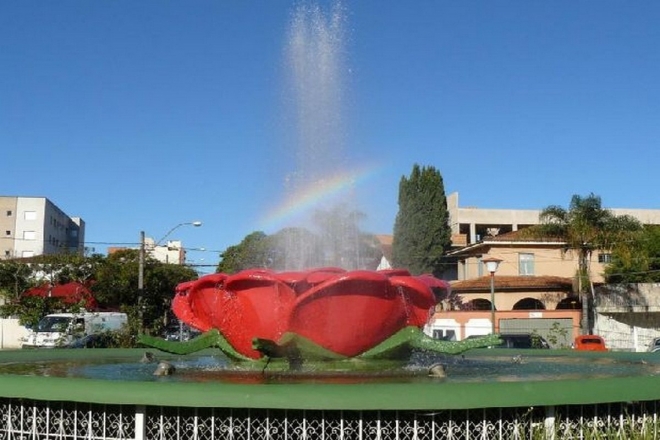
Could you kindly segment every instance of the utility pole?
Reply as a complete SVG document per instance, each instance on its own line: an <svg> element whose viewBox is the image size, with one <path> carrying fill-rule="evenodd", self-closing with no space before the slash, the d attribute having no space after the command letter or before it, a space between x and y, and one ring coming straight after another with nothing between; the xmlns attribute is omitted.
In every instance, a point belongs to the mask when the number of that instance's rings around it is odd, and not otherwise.
<svg viewBox="0 0 660 440"><path fill-rule="evenodd" d="M139 250L138 273L138 297L137 302L138 306L139 328L140 332L144 331L143 313L144 291L144 276L145 254L145 232L141 230L140 235L140 246Z"/></svg>
<svg viewBox="0 0 660 440"><path fill-rule="evenodd" d="M138 268L138 296L137 300L138 308L139 330L144 333L145 332L144 319L144 309L145 305L144 290L144 274L146 254L145 231L140 231L140 242ZM153 249L166 239L173 231L184 225L191 225L195 227L198 227L202 225L202 221L194 221L192 222L186 222L178 224L172 228L157 242L150 242L150 251L153 252Z"/></svg>

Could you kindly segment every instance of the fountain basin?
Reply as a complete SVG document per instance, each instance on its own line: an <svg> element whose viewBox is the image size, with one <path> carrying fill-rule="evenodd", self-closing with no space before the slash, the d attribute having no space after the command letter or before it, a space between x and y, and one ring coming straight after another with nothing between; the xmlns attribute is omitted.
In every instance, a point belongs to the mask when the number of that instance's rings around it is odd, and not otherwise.
<svg viewBox="0 0 660 440"><path fill-rule="evenodd" d="M0 367L45 363L63 366L60 377L42 377L33 372L26 374L0 374L0 397L42 400L183 407L255 408L349 410L431 410L558 405L563 404L589 404L609 402L660 400L660 357L651 353L579 353L570 351L496 350L504 357L521 355L530 360L538 356L553 358L557 362L582 362L587 371L594 363L640 366L634 371L606 377L591 377L588 371L579 377L551 380L515 380L511 378L495 381L455 381L432 378L411 381L406 374L400 380L332 382L321 379L309 382L238 383L211 381L182 381L172 378L156 378L145 381L115 379L111 380L67 376L66 368L92 360L108 363L137 362L144 353L144 349L95 349L63 350L20 350L0 352ZM493 356L493 350L479 349L468 353L470 360L487 359ZM165 353L157 353L158 359L167 359L175 363L182 358ZM608 374L601 371L594 373L603 376Z"/></svg>
<svg viewBox="0 0 660 440"><path fill-rule="evenodd" d="M649 353L596 353L544 350L502 350L502 355L513 357L520 355L531 361L535 356L553 356L556 362L583 362L587 366L602 362L624 363L641 368L636 375L579 379L457 382L431 378L420 382L320 383L292 383L260 384L176 381L176 375L140 381L91 379L78 377L58 377L0 373L0 437L12 438L125 439L168 439L195 438L199 440L226 438L262 439L321 438L331 439L354 438L381 440L468 438L507 439L516 438L656 438L660 433L660 377L655 373L660 366L660 356ZM0 368L21 368L45 363L75 367L90 360L111 363L134 363L144 355L144 349L83 349L79 350L28 350L0 351ZM476 361L493 357L492 350L479 349L467 352L465 357ZM178 356L156 353L159 358L179 362Z"/></svg>

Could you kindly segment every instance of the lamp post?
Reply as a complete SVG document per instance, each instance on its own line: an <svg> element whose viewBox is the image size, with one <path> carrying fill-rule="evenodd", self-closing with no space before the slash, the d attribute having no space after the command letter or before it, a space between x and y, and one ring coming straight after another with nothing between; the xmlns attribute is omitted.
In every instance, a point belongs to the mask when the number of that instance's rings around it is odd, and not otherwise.
<svg viewBox="0 0 660 440"><path fill-rule="evenodd" d="M196 227L198 227L202 225L202 221L195 221L191 222L186 222L180 223L173 227L160 239L156 242L155 241L155 246L157 246L161 243L173 232L177 229L183 226L190 225Z"/></svg>
<svg viewBox="0 0 660 440"><path fill-rule="evenodd" d="M495 334L495 310L494 279L494 275L497 270L499 265L502 260L492 257L481 260L490 274L490 284L491 318L491 334Z"/></svg>
<svg viewBox="0 0 660 440"><path fill-rule="evenodd" d="M145 243L145 232L140 230L140 243L138 265L138 306L140 326L142 332L143 322L143 308L144 278L144 272L146 248ZM180 227L187 225L191 225L195 227L198 227L202 225L202 221L194 221L192 222L186 222L180 223L170 229L155 245L156 246L164 240L174 231Z"/></svg>

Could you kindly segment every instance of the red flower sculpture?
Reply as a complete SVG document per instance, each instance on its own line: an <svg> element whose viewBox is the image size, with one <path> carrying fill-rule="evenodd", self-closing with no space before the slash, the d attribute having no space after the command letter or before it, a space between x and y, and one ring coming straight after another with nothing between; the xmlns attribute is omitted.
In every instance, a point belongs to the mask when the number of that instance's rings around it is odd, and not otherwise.
<svg viewBox="0 0 660 440"><path fill-rule="evenodd" d="M414 277L404 270L375 271L346 271L336 268L323 268L300 272L276 272L254 269L242 271L234 275L218 274L208 275L194 281L178 285L172 308L177 317L187 324L202 331L217 329L237 352L249 358L258 359L263 355L253 348L252 342L256 338L278 342L285 333L292 333L305 338L329 351L342 356L354 357L374 347L407 326L423 327L435 302L432 287L442 286L437 279L428 276Z"/></svg>

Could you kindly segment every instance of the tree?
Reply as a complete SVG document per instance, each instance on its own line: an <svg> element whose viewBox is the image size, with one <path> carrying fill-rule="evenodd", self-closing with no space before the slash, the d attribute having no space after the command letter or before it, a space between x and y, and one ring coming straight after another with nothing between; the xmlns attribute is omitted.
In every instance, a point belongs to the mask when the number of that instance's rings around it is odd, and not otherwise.
<svg viewBox="0 0 660 440"><path fill-rule="evenodd" d="M95 297L101 307L107 309L118 309L125 312L129 315L129 325L137 332L141 327L153 334L158 334L165 325L177 284L197 278L197 273L189 267L180 265L163 263L153 258L146 256L144 264L144 288L142 294L142 304L138 303L139 250L127 249L108 255L98 267L94 275L94 282L91 287Z"/></svg>
<svg viewBox="0 0 660 440"><path fill-rule="evenodd" d="M171 308L172 301L175 295L175 289L177 285L183 282L196 279L198 276L196 272L188 266L176 264L166 264L156 260L148 259L145 268L145 287L144 291L142 317L145 327L149 329L152 334L161 334L164 329L173 315Z"/></svg>
<svg viewBox="0 0 660 440"><path fill-rule="evenodd" d="M110 254L104 259L103 263L98 266L94 276L94 282L91 289L95 298L102 309L117 309L123 306L137 306L138 265L139 251L134 249L124 249ZM147 272L145 263L145 274Z"/></svg>
<svg viewBox="0 0 660 440"><path fill-rule="evenodd" d="M0 316L17 316L22 324L35 325L42 316L56 312L79 312L85 304L67 304L56 298L45 298L22 295L30 287L47 282L54 284L62 284L74 281L83 284L89 284L100 309L121 310L129 315L129 324L135 333L140 328L137 290L138 282L138 250L127 249L105 256L97 255L82 257L70 255L58 256L39 256L23 261L7 261L0 263L0 289L7 302L0 307ZM196 278L198 273L186 266L162 263L152 258L146 258L144 270L144 285L142 311L144 328L153 333L159 332L169 311L176 285Z"/></svg>
<svg viewBox="0 0 660 440"><path fill-rule="evenodd" d="M99 256L87 258L72 254L60 254L56 255L39 255L28 259L8 260L0 262L0 293L4 299L4 304L0 306L0 317L17 317L20 323L33 328L44 315L57 312L78 312L84 303L71 304L54 297L43 297L22 295L30 288L45 284L53 285L74 282L85 284L92 278Z"/></svg>
<svg viewBox="0 0 660 440"><path fill-rule="evenodd" d="M398 204L399 208L395 221L393 240L393 260L394 266L407 268L413 274L431 273L439 277L444 270L443 255L451 246L451 230L449 224L449 215L442 176L434 167L421 167L415 163L409 178L402 177L399 186Z"/></svg>
<svg viewBox="0 0 660 440"><path fill-rule="evenodd" d="M271 267L274 254L274 240L262 231L255 231L245 237L240 244L229 247L220 255L221 259L217 267L217 272L232 274L248 268L266 268Z"/></svg>
<svg viewBox="0 0 660 440"><path fill-rule="evenodd" d="M19 262L15 260L2 260L0 263L0 294L6 302L10 302L18 298L20 294L29 288L34 286L34 282L32 279L32 270L28 265L23 262Z"/></svg>
<svg viewBox="0 0 660 440"><path fill-rule="evenodd" d="M612 253L612 261L605 269L605 278L608 283L656 283L660 282L660 228L656 225L646 225L640 233L621 245L615 247Z"/></svg>
<svg viewBox="0 0 660 440"><path fill-rule="evenodd" d="M578 259L577 278L578 293L581 299L583 312L582 323L584 333L592 333L594 324L592 315L593 303L593 296L590 281L590 261L592 253L596 250L609 251L634 237L642 228L641 222L630 216L616 216L609 210L602 207L601 198L592 193L585 197L574 195L567 210L557 205L551 205L542 210L539 219L541 224L533 226L531 232L541 235L560 239L566 243L566 249L576 251Z"/></svg>

